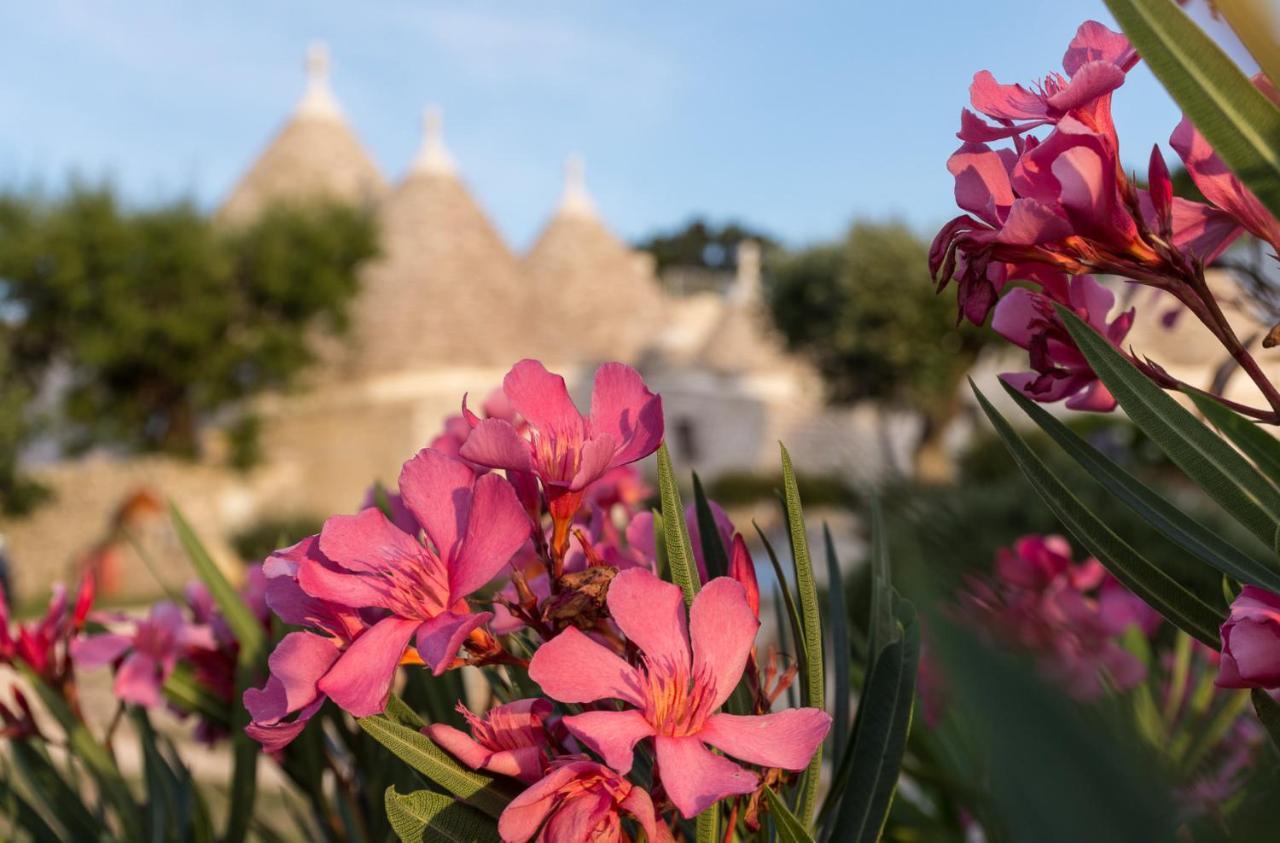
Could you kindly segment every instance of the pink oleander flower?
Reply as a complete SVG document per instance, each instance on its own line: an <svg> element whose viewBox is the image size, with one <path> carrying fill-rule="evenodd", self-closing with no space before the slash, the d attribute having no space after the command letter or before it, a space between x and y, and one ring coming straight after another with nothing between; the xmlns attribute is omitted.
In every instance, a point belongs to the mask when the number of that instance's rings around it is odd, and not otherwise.
<svg viewBox="0 0 1280 843"><path fill-rule="evenodd" d="M1226 212L1240 226L1270 245L1275 253L1280 253L1280 223L1226 165L1191 122L1184 116L1170 138L1170 144L1179 155L1196 185L1209 202ZM1258 88L1280 107L1280 93L1264 75L1260 74L1253 79Z"/></svg>
<svg viewBox="0 0 1280 843"><path fill-rule="evenodd" d="M1063 58L1063 67L1068 76L1052 73L1030 91L1019 84L999 84L990 72L984 70L975 74L970 90L973 109L998 122L995 127L984 122L966 109L962 113L962 128L958 136L964 141L983 142L1018 135L1038 126L1056 123L1069 114L1085 117L1097 130L1114 132L1110 118L1109 99L1110 93L1123 84L1126 72L1137 63L1138 55L1126 38L1095 21L1087 21L1078 28Z"/></svg>
<svg viewBox="0 0 1280 843"><path fill-rule="evenodd" d="M315 631L294 631L285 635L268 658L269 678L261 689L245 689L243 702L252 719L245 732L261 743L268 752L279 752L298 735L327 699L318 686L341 656L369 627L364 612L339 603L315 598L303 591L298 581L300 567L306 563L332 567L319 551L319 536L311 536L270 556L262 567L266 576L265 600L270 609L286 624Z"/></svg>
<svg viewBox="0 0 1280 843"><path fill-rule="evenodd" d="M1280 688L1280 596L1256 586L1246 585L1232 603L1228 617L1221 627L1221 658L1216 684L1224 688L1254 688L1273 689Z"/></svg>
<svg viewBox="0 0 1280 843"><path fill-rule="evenodd" d="M421 730L435 742L472 769L482 769L519 779L528 784L540 779L548 762L549 738L544 724L553 711L552 703L544 698L517 700L491 709L479 718L460 703L456 706L469 725L471 736L444 723L429 724Z"/></svg>
<svg viewBox="0 0 1280 843"><path fill-rule="evenodd" d="M59 686L70 676L70 643L73 637L81 631L88 616L96 593L94 577L86 574L81 580L74 606L69 608L66 588L62 583L54 584L46 612L41 619L33 623L11 625L9 602L4 589L0 586L0 664L23 663L48 683Z"/></svg>
<svg viewBox="0 0 1280 843"><path fill-rule="evenodd" d="M426 542L398 528L374 507L352 516L329 517L319 535L320 558L303 558L298 567L298 582L304 592L313 597L355 609L382 609L387 613L351 643L319 682L317 688L354 716L367 716L382 711L396 670L410 642L415 637L418 654L438 675L448 669L463 642L492 616L490 612L472 613L465 599L494 578L527 540L531 525L509 482L497 475L476 476L465 462L426 448L405 464L397 484L405 503L426 536Z"/></svg>
<svg viewBox="0 0 1280 843"><path fill-rule="evenodd" d="M589 415L582 415L570 398L563 377L549 373L540 362L525 359L515 365L504 379L503 391L515 411L526 421L527 430L524 436L508 421L497 418L480 419L469 416L473 429L460 450L461 456L478 464L536 477L541 483L555 526L552 548L559 560L568 548L569 528L588 488L611 469L640 460L656 451L663 437L662 399L648 390L637 371L620 363L604 363L596 372Z"/></svg>
<svg viewBox="0 0 1280 843"><path fill-rule="evenodd" d="M403 498L399 493L383 490L379 493L381 487L376 484L368 489L360 507L361 511L373 507L379 507L379 497L384 499L386 507L386 512L392 524L404 532L415 536L421 528L413 514L405 504ZM483 469L476 472L483 473Z"/></svg>
<svg viewBox="0 0 1280 843"><path fill-rule="evenodd" d="M650 796L641 788L633 785L614 770L584 758L570 758L557 761L545 776L516 797L504 810L499 820L499 835L504 843L523 843L535 839L549 843L618 843L628 840L621 825L621 815L624 811L635 819L651 843L668 843L672 839L666 826L658 821Z"/></svg>
<svg viewBox="0 0 1280 843"><path fill-rule="evenodd" d="M568 629L536 650L528 674L548 696L565 703L588 703L615 698L633 707L622 710L594 710L563 718L566 730L623 775L631 769L635 744L653 737L659 775L668 797L687 819L724 797L752 792L758 784L758 775L707 749L708 744L740 760L765 767L802 770L830 728L831 716L816 708L791 709L760 716L738 716L717 711L741 680L759 625L741 585L728 577L714 578L697 594L687 618L681 590L641 567L618 573L608 591L607 604L614 622L643 656L636 667L573 627Z"/></svg>
<svg viewBox="0 0 1280 843"><path fill-rule="evenodd" d="M188 657L192 652L215 649L218 644L209 626L190 624L179 606L166 600L154 605L145 619L130 621L131 629L125 633L105 633L83 637L71 643L71 656L76 665L83 669L91 669L120 661L115 673L114 694L119 699L149 708L158 707L163 703L162 686L174 669L179 659Z"/></svg>
<svg viewBox="0 0 1280 843"><path fill-rule="evenodd" d="M1116 408L1115 399L1101 382L1068 333L1054 307L1055 300L1068 307L1117 347L1132 327L1135 311L1131 308L1108 323L1107 318L1114 304L1114 295L1087 275L1073 276L1066 284L1066 295L1061 298L1019 287L1006 294L996 306L991 328L1029 353L1032 372L1002 374L1002 379L1031 399L1046 403L1067 399L1067 408L1107 412Z"/></svg>

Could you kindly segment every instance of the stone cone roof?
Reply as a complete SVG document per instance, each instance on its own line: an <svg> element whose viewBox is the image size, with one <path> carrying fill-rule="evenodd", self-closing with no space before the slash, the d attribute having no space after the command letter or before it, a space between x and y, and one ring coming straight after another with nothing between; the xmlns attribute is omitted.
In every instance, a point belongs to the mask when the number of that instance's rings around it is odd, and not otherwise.
<svg viewBox="0 0 1280 843"><path fill-rule="evenodd" d="M727 375L796 373L805 368L799 359L788 353L783 339L772 324L759 293L759 247L753 243L744 243L739 248L739 266L734 288L727 297L721 314L696 356L696 361L712 371Z"/></svg>
<svg viewBox="0 0 1280 843"><path fill-rule="evenodd" d="M519 263L455 172L439 136L438 118L429 114L427 140L406 177L378 207L382 255L364 271L362 292L354 307L352 356L348 362L349 374L362 376L421 370L428 366L506 365L533 351Z"/></svg>
<svg viewBox="0 0 1280 843"><path fill-rule="evenodd" d="M272 202L305 200L323 197L365 205L375 203L386 191L385 180L345 120L328 86L327 54L321 45L314 45L308 55L308 89L292 115L228 196L219 211L219 218L234 223L250 220Z"/></svg>
<svg viewBox="0 0 1280 843"><path fill-rule="evenodd" d="M650 261L614 236L599 218L582 182L581 163L571 158L564 195L559 207L523 261L532 299L529 312L538 314L540 351L550 360L569 359L584 361L635 360L659 328L663 313L663 295Z"/></svg>

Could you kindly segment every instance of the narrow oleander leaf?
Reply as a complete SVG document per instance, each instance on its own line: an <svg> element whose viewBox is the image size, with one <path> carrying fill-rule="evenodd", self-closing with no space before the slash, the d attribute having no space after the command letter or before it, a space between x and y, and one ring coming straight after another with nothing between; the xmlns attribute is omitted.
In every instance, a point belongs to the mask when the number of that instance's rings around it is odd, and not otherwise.
<svg viewBox="0 0 1280 843"><path fill-rule="evenodd" d="M894 640L885 644L871 663L859 705L852 746L841 766L848 766L838 774L838 805L823 840L874 843L879 839L891 809L914 710L916 676L919 659L919 626L913 606L894 594L892 611L897 634Z"/></svg>
<svg viewBox="0 0 1280 843"><path fill-rule="evenodd" d="M667 564L673 581L680 586L684 594L686 606L690 606L700 586L696 563L683 511L678 485L667 448L664 442L659 448L657 454L658 479L663 529L663 541L666 551Z"/></svg>
<svg viewBox="0 0 1280 843"><path fill-rule="evenodd" d="M400 795L393 786L385 791L385 807L392 829L403 843L487 843L498 840L496 825L492 819L448 796L423 790Z"/></svg>
<svg viewBox="0 0 1280 843"><path fill-rule="evenodd" d="M695 824L695 843L720 843L720 814L719 803L714 803L696 816Z"/></svg>
<svg viewBox="0 0 1280 843"><path fill-rule="evenodd" d="M843 579L832 536L828 525L824 523L823 532L828 579L828 626L834 672L834 705L832 743L834 757L838 760L845 751L849 730L851 688L850 665L852 655L849 640L847 610L845 605Z"/></svg>
<svg viewBox="0 0 1280 843"><path fill-rule="evenodd" d="M1149 524L1190 554L1228 576L1280 592L1280 565L1253 557L1224 540L1216 533L1180 510L1122 468L1042 408L1002 381L1004 389L1030 418L1088 472L1090 476L1139 515Z"/></svg>
<svg viewBox="0 0 1280 843"><path fill-rule="evenodd" d="M1107 6L1153 73L1222 159L1274 214L1280 218L1280 110L1249 80L1231 58L1171 0L1106 0Z"/></svg>
<svg viewBox="0 0 1280 843"><path fill-rule="evenodd" d="M262 625L231 582L225 576L178 508L171 505L171 516L176 533L198 576L209 590L211 596L225 619L241 648L261 649L265 638L265 633Z"/></svg>
<svg viewBox="0 0 1280 843"><path fill-rule="evenodd" d="M13 829L24 832L33 843L61 843L66 837L58 834L41 814L12 788L7 769L0 768L0 809L0 816L6 817Z"/></svg>
<svg viewBox="0 0 1280 843"><path fill-rule="evenodd" d="M229 712L226 702L206 686L196 681L191 665L179 662L162 686L166 699L183 712L199 714L204 718L225 728L229 725Z"/></svg>
<svg viewBox="0 0 1280 843"><path fill-rule="evenodd" d="M388 715L384 714L357 719L359 726L392 753L440 787L488 815L497 818L515 795L510 788L497 782L492 777L464 768L423 734Z"/></svg>
<svg viewBox="0 0 1280 843"><path fill-rule="evenodd" d="M1195 588L1185 584L1145 557L1121 538L1079 501L1051 471L972 382L973 391L985 413L1021 471L1062 525L1121 582L1178 627L1207 645L1217 648L1218 626L1222 620L1219 610L1202 598Z"/></svg>
<svg viewBox="0 0 1280 843"><path fill-rule="evenodd" d="M1251 698L1257 717L1266 730L1275 748L1280 752L1280 704L1265 691L1260 689L1252 689Z"/></svg>
<svg viewBox="0 0 1280 843"><path fill-rule="evenodd" d="M1152 439L1180 469L1231 515L1269 547L1280 524L1280 492L1242 456L1163 390L1154 384L1106 340L1069 310L1058 305L1057 310L1067 329L1095 372L1134 424Z"/></svg>
<svg viewBox="0 0 1280 843"><path fill-rule="evenodd" d="M887 531L884 524L882 507L878 497L872 497L869 507L870 523L870 554L869 561L871 578L870 607L868 626L868 670L881 650L902 636L893 614L893 593L887 544Z"/></svg>
<svg viewBox="0 0 1280 843"><path fill-rule="evenodd" d="M779 594L786 612L791 639L799 668L799 672L803 673L805 660L804 636L801 615L780 561L771 543L759 525L753 521L753 525L769 558L777 580ZM785 632L779 629L780 638Z"/></svg>
<svg viewBox="0 0 1280 843"><path fill-rule="evenodd" d="M26 782L26 791L46 809L46 814L54 819L66 832L70 839L94 839L102 828L76 791L53 765L45 754L28 739L18 739L8 743L9 754L15 769Z"/></svg>
<svg viewBox="0 0 1280 843"><path fill-rule="evenodd" d="M802 698L805 705L825 709L825 668L821 614L811 557L809 551L801 501L793 466L786 448L780 445L783 480L783 500L792 553L801 618L805 659L801 674L801 686L805 693ZM812 820L817 803L823 754L821 744L801 777L799 803L796 813L806 827Z"/></svg>
<svg viewBox="0 0 1280 843"><path fill-rule="evenodd" d="M813 843L814 839L806 829L804 825L787 806L782 798L769 788L765 788L764 793L776 833L776 838L779 843Z"/></svg>
<svg viewBox="0 0 1280 843"><path fill-rule="evenodd" d="M95 739L85 723L76 717L60 694L52 689L31 670L24 667L21 672L40 698L41 702L63 730L66 736L67 748L79 759L95 780L105 800L112 806L120 824L123 839L127 841L140 841L144 839L144 825L136 802L111 753Z"/></svg>
<svg viewBox="0 0 1280 843"><path fill-rule="evenodd" d="M1184 387L1182 391L1189 396L1199 410L1217 429L1237 446L1263 473L1273 484L1280 485L1280 440L1265 430L1257 423L1240 415L1222 404L1213 396L1204 392Z"/></svg>
<svg viewBox="0 0 1280 843"><path fill-rule="evenodd" d="M728 553L721 537L708 499L696 471L693 475L693 487L695 499L695 508L701 548L709 579L727 575L729 566Z"/></svg>

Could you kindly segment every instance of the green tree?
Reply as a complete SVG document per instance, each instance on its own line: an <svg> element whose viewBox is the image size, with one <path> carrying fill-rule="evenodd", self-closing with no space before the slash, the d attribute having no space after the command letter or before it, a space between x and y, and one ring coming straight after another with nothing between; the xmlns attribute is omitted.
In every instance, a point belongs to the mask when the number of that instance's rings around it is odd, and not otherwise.
<svg viewBox="0 0 1280 843"><path fill-rule="evenodd" d="M74 187L56 200L16 194L0 197L0 305L5 315L9 395L57 384L52 432L70 453L101 445L125 452L159 452L196 457L203 423L216 419L236 429L241 447L253 448L242 406L262 390L287 387L313 357L311 341L317 330L343 330L346 306L357 290L357 267L376 252L376 236L370 215L350 207L326 203L272 208L251 224L232 228L215 222L186 202L139 210L124 207L109 189ZM13 442L0 441L12 461Z"/></svg>
<svg viewBox="0 0 1280 843"><path fill-rule="evenodd" d="M791 349L808 357L822 373L832 402L841 403L875 400L920 412L925 427L916 454L916 467L921 476L939 480L950 472L940 437L959 408L958 388L983 345L991 340L991 333L957 325L953 301L935 295L927 266L927 244L901 223L855 222L842 241L778 255L768 266L766 294L776 323Z"/></svg>

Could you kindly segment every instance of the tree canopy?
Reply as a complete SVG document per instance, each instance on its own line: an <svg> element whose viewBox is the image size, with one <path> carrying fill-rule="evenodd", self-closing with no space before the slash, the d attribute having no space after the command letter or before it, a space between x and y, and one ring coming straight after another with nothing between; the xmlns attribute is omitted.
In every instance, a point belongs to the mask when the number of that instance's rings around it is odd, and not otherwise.
<svg viewBox="0 0 1280 843"><path fill-rule="evenodd" d="M736 266L736 246L744 240L755 240L768 250L777 244L773 239L762 232L736 222L715 225L701 218L695 218L672 231L654 234L638 242L636 247L653 255L656 271L660 274L673 267L699 268L713 270L733 270Z"/></svg>
<svg viewBox="0 0 1280 843"><path fill-rule="evenodd" d="M0 196L0 304L4 318L0 404L0 474L13 458L14 443L30 433L26 411L10 414L32 394L52 395L47 434L72 453L95 447L196 456L201 425L263 390L284 387L313 359L311 341L316 330L343 330L347 305L357 289L357 267L376 252L376 236L370 216L352 207L322 203L269 209L251 225L224 226L185 202L138 210L125 207L110 189L75 187L54 200L20 193Z"/></svg>

